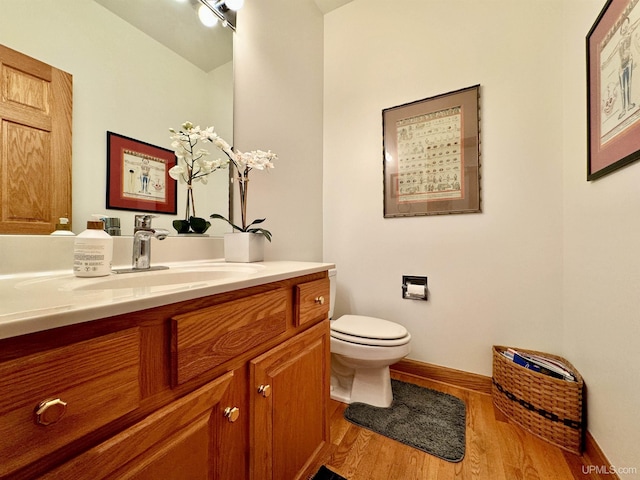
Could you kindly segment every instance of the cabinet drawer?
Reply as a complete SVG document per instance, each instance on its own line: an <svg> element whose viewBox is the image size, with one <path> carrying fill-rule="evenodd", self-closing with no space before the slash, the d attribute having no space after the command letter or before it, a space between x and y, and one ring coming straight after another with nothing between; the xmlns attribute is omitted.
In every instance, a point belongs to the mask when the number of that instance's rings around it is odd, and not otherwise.
<svg viewBox="0 0 640 480"><path fill-rule="evenodd" d="M284 288L251 296L181 315L172 318L171 346L172 382L174 386L181 384L257 346L286 331L287 323L287 294Z"/></svg>
<svg viewBox="0 0 640 480"><path fill-rule="evenodd" d="M314 320L326 318L329 312L330 290L330 286L328 278L302 283L295 286L295 312L294 317L295 325L299 326Z"/></svg>
<svg viewBox="0 0 640 480"><path fill-rule="evenodd" d="M140 401L139 377L140 363L140 335L138 327L32 355L0 364L0 459L0 477L34 461L47 454L137 408ZM40 407L40 422L52 422L46 425L39 423L36 411L42 402L58 399L67 404L64 408L58 401L46 408Z"/></svg>

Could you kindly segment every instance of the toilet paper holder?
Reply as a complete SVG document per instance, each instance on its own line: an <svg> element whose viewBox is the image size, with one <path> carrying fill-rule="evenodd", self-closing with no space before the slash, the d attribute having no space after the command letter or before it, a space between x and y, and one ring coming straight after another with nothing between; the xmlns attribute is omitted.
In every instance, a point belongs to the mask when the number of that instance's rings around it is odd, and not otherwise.
<svg viewBox="0 0 640 480"><path fill-rule="evenodd" d="M402 297L405 299L428 300L427 276L415 276L403 275L402 280Z"/></svg>

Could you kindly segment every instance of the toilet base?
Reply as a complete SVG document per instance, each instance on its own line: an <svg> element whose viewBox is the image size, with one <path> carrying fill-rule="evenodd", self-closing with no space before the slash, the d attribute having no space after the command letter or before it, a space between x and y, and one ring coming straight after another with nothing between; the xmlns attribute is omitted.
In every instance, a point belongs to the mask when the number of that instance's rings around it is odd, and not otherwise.
<svg viewBox="0 0 640 480"><path fill-rule="evenodd" d="M330 398L337 401L344 403L349 404L351 403L350 398L350 390L342 386L332 377L331 381Z"/></svg>
<svg viewBox="0 0 640 480"><path fill-rule="evenodd" d="M337 375L333 371L331 378L331 390L330 397L334 400L349 404L356 402L366 403L373 406L386 408L391 405L393 398L391 387L391 381L389 367L384 367L380 368L365 368L355 369L352 376Z"/></svg>

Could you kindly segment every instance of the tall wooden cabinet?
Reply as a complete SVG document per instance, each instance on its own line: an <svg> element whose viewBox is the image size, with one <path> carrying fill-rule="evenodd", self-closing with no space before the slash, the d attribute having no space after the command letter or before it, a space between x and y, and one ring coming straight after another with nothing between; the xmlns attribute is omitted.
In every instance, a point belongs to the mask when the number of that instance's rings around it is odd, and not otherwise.
<svg viewBox="0 0 640 480"><path fill-rule="evenodd" d="M1 478L82 479L266 480L299 479L309 476L308 466L328 446L329 350L328 302L329 289L326 271L233 292L27 336L0 341L0 429ZM44 412L35 413L44 400ZM46 374L56 371L58 379Z"/></svg>

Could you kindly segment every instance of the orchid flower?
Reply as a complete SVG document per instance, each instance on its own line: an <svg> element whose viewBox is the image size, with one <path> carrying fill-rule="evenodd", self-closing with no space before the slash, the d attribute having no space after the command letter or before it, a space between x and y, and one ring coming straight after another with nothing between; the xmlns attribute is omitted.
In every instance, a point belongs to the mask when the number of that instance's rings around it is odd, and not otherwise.
<svg viewBox="0 0 640 480"><path fill-rule="evenodd" d="M261 170L269 170L275 168L274 161L278 158L276 154L270 151L256 150L244 153L236 150L217 134L213 126L203 129L188 121L181 125L181 131L170 129L172 141L171 145L177 158L177 165L168 170L170 177L188 186L185 221L175 221L184 225L184 222L190 223L194 218L199 225L205 220L195 217L195 206L193 196L193 182L200 182L204 184L208 182L208 175L221 168L225 168L231 164L237 172L237 182L240 194L242 221L241 226L235 225L226 218L215 213L211 217L225 220L235 229L243 232L258 233L264 235L270 242L272 233L262 228L256 228L255 225L262 223L266 219L259 219L247 224L246 214L249 173L252 169ZM226 155L227 159L206 160L209 151L201 147L196 149L198 142L211 142Z"/></svg>
<svg viewBox="0 0 640 480"><path fill-rule="evenodd" d="M190 223L192 218L196 218L195 205L192 186L195 182L208 183L208 175L221 168L226 168L229 162L215 161L210 161L205 158L210 154L208 150L196 145L200 142L213 142L219 138L215 131L213 126L202 129L198 126L194 126L191 122L186 122L181 125L181 130L169 129L172 134L170 137L172 141L171 146L175 153L177 160L176 165L169 169L168 173L170 177L182 183L186 183L188 188L185 215L185 220L180 222ZM205 230L210 224L206 221Z"/></svg>

